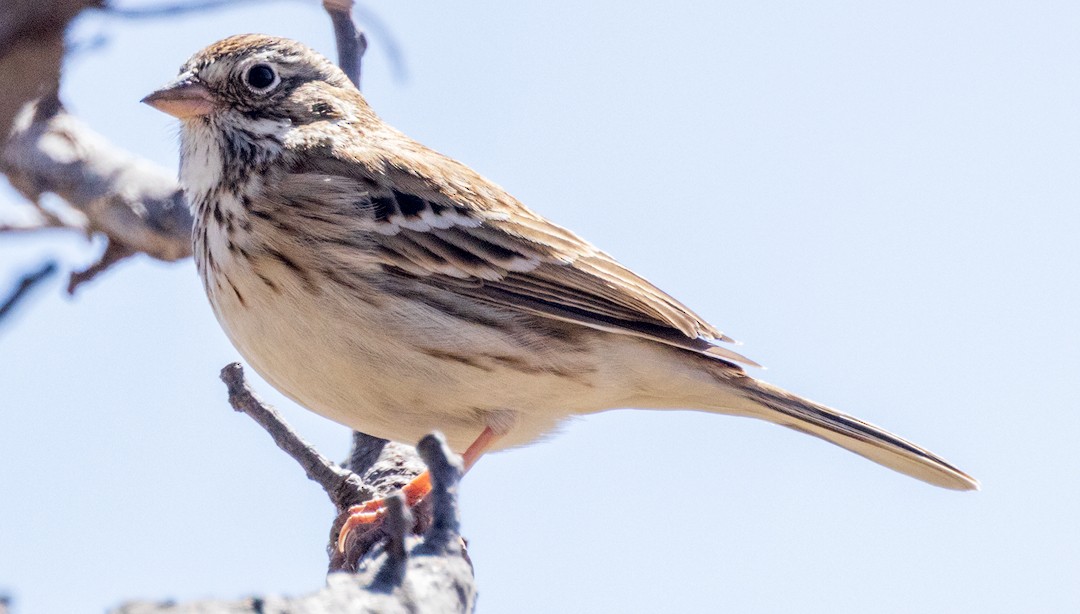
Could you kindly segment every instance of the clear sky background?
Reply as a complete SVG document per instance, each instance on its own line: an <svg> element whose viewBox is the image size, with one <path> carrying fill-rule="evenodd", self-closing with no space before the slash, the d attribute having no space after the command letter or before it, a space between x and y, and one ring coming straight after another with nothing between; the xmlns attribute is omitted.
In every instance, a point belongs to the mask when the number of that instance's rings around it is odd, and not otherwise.
<svg viewBox="0 0 1080 614"><path fill-rule="evenodd" d="M486 457L461 484L464 527L479 582L479 612L1080 612L1080 385L1080 36L1080 4L1073 2L630 2L370 2L398 38L408 65L407 78L396 79L378 38L365 64L365 92L380 115L408 134L475 167L536 210L584 235L745 343L742 351L770 367L759 376L884 426L941 454L982 480L983 492L956 494L906 478L815 439L765 423L686 412L612 412L575 421L545 443ZM0 588L16 597L19 614L100 612L127 599L237 597L258 593L306 593L323 585L331 505L255 423L229 410L217 370L238 357L212 316L190 261L171 265L140 258L124 263L67 300L55 280L0 329ZM231 33L261 32L294 37L332 55L332 32L318 3L278 2L162 21L125 21L87 15L70 34L78 42L105 36L106 46L69 59L62 94L71 109L119 145L175 169L176 122L138 103L196 50ZM74 236L1 239L0 289L51 254L82 266L97 253ZM345 456L348 431L290 403L258 379L255 386L330 457ZM4 187L1 212L20 199Z"/></svg>

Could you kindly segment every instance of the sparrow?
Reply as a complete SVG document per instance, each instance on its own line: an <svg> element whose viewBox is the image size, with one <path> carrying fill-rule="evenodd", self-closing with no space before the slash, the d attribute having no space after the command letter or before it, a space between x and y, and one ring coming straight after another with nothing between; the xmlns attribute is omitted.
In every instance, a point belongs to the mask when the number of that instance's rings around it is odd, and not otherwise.
<svg viewBox="0 0 1080 614"><path fill-rule="evenodd" d="M885 466L934 485L957 490L977 489L979 482L940 457L881 428L758 380L743 369L757 364L727 347L731 339L672 297L569 230L548 221L463 164L423 146L381 121L343 71L312 49L289 39L252 34L228 37L198 52L182 66L178 77L142 101L181 120L179 177L192 206L195 262L214 313L233 345L266 381L304 407L351 428L381 438L410 443L437 429L470 467L486 452L528 444L550 433L565 419L617 408L686 409L762 419L821 438ZM383 504L377 500L354 510L347 527L377 519ZM404 489L410 502L421 499L430 487L424 474Z"/></svg>

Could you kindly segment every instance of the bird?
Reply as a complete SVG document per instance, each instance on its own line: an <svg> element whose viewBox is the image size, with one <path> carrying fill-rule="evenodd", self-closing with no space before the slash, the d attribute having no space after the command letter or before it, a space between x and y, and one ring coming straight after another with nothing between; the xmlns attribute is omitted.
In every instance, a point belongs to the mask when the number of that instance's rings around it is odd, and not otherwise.
<svg viewBox="0 0 1080 614"><path fill-rule="evenodd" d="M381 121L349 78L327 58L296 40L246 33L213 43L189 58L175 78L142 101L180 120L180 181L193 211L193 254L216 319L244 358L268 383L305 408L360 432L410 444L434 429L442 432L453 451L463 454L466 470L487 452L529 444L551 433L568 418L619 408L696 410L761 419L821 438L882 465L937 486L957 490L977 490L979 482L944 459L884 429L767 383L747 373L758 364L731 349L732 339L690 309L579 236L533 212L506 191L463 164L424 146ZM375 521L384 507L379 500L352 510L348 526ZM423 474L404 489L411 504L422 498L431 486Z"/></svg>

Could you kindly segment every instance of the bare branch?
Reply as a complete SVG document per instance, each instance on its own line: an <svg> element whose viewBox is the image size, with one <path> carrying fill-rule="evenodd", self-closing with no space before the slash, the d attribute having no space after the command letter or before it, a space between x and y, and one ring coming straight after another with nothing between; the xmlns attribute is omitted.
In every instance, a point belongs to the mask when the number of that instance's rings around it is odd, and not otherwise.
<svg viewBox="0 0 1080 614"><path fill-rule="evenodd" d="M323 0L323 6L328 13L333 24L338 52L338 64L359 90L361 86L361 62L368 45L366 37L363 31L357 29L352 17L353 0Z"/></svg>
<svg viewBox="0 0 1080 614"><path fill-rule="evenodd" d="M371 32L375 41L380 43L388 58L394 77L400 81L407 78L407 67L404 54L391 28L374 12L368 9L363 5L356 5L353 10L359 22L365 25Z"/></svg>
<svg viewBox="0 0 1080 614"><path fill-rule="evenodd" d="M66 223L58 217L49 212L39 212L38 219L6 224L0 224L0 233L7 234L13 234L39 232L47 230L70 230L79 231L85 233L86 230L84 226Z"/></svg>
<svg viewBox="0 0 1080 614"><path fill-rule="evenodd" d="M47 96L37 103L29 105L17 117L12 135L0 154L0 171L4 172L13 186L33 203L46 193L54 193L87 218L87 230L100 232L134 252L142 252L162 260L171 261L189 256L191 252L190 235L192 221L184 195L172 173L115 147L103 137L69 114L51 97Z"/></svg>
<svg viewBox="0 0 1080 614"><path fill-rule="evenodd" d="M396 559L403 564L407 556L406 547L406 539L413 524L413 519L403 495L399 492L386 498L387 510L386 525L391 537L388 541L387 550L392 560Z"/></svg>
<svg viewBox="0 0 1080 614"><path fill-rule="evenodd" d="M8 297L0 306L0 321L2 321L29 292L34 286L51 276L57 271L57 265L55 261L49 260L37 270L24 276L15 286L13 290Z"/></svg>
<svg viewBox="0 0 1080 614"><path fill-rule="evenodd" d="M144 252L161 259L175 260L189 255L191 218L173 174L122 151L63 111L57 95L60 65L64 52L64 32L68 21L84 9L104 7L104 0L11 0L0 4L0 84L0 134L7 138L0 151L0 168L15 188L36 205L44 193L55 193L86 218L85 230L102 233L131 250ZM42 226L59 227L57 220L45 220Z"/></svg>
<svg viewBox="0 0 1080 614"><path fill-rule="evenodd" d="M309 478L319 484L327 494L339 512L373 497L375 493L362 483L358 474L341 467L321 454L305 441L285 422L277 411L257 398L245 380L242 365L233 362L222 369L220 376L228 389L230 403L235 410L244 413L253 419L269 433L279 447L300 464Z"/></svg>
<svg viewBox="0 0 1080 614"><path fill-rule="evenodd" d="M437 433L425 436L417 445L417 451L429 469L432 481L432 488L430 496L433 508L433 521L427 535L429 541L440 539L445 540L457 535L460 522L457 504L456 489L464 471L462 460L451 452L443 436Z"/></svg>
<svg viewBox="0 0 1080 614"><path fill-rule="evenodd" d="M319 610L328 598L341 599L344 594L355 605L378 604L370 611L393 611L402 604L424 604L423 611L470 611L476 594L471 565L460 536L456 489L462 470L460 460L448 449L441 435L427 435L418 446L433 478L431 494L410 511L396 491L424 468L411 462L418 456L411 448L379 440L383 445L376 461L370 458L362 476L340 467L317 452L283 421L279 414L256 397L245 380L242 367L237 362L222 368L221 379L226 383L232 408L248 415L270 433L276 444L303 467L309 478L323 486L340 513L331 532L331 544L336 544L337 534L350 506L375 495L387 497L387 513L381 521L350 533L349 546L344 554L331 547L330 572L347 571L357 575L331 574L327 589L298 600L284 600L290 605L275 612L354 611L333 608ZM264 602L249 605L216 601L176 606L143 603L126 605L118 611L130 614L145 612L263 612ZM352 578L344 590L334 584L339 577Z"/></svg>
<svg viewBox="0 0 1080 614"><path fill-rule="evenodd" d="M112 5L106 6L102 12L110 16L128 19L152 19L170 17L191 13L211 11L217 9L232 7L245 2L245 0L193 0L189 2L135 7L119 7ZM246 0L249 4L255 0Z"/></svg>
<svg viewBox="0 0 1080 614"><path fill-rule="evenodd" d="M97 262L81 272L73 272L70 276L67 291L69 295L73 295L78 287L94 278L117 262L135 254L135 252L129 249L117 241L111 239L107 239L106 247L102 255Z"/></svg>
<svg viewBox="0 0 1080 614"><path fill-rule="evenodd" d="M324 614L330 612L362 612L403 613L408 612L469 613L475 609L476 589L471 564L465 554L460 537L447 541L447 546L434 546L427 537L405 536L402 548L376 548L365 557L361 570L355 573L333 573L328 576L326 586L318 592L297 598L277 596L255 597L232 601L204 601L178 604L173 602L131 602L114 609L110 614L252 614L270 612L294 614Z"/></svg>
<svg viewBox="0 0 1080 614"><path fill-rule="evenodd" d="M352 438L352 444L349 458L342 464L347 468L357 473L364 473L371 469L382 455L387 446L392 444L387 440L371 436L357 431L353 431Z"/></svg>

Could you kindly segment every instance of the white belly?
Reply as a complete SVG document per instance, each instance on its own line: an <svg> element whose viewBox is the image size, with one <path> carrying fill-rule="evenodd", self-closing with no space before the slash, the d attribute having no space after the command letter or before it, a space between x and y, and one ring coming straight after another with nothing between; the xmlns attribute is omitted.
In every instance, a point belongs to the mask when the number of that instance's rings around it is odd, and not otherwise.
<svg viewBox="0 0 1080 614"><path fill-rule="evenodd" d="M273 288L261 280L242 259L228 259L218 265L229 280L210 290L211 302L223 328L249 364L277 389L308 409L363 433L412 444L432 430L442 431L455 451L462 452L490 422L512 416L510 432L496 443L496 449L529 443L555 428L563 418L622 405L609 382L620 377L607 371L618 366L597 361L592 350L567 354L535 343L524 348L517 336L455 318L436 309L400 299L383 299L376 305L357 298L355 292L324 280L315 283L315 293L278 263L259 262L259 271L276 281Z"/></svg>

